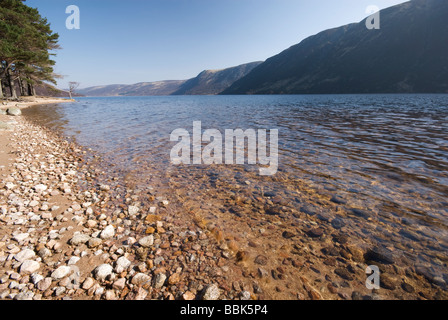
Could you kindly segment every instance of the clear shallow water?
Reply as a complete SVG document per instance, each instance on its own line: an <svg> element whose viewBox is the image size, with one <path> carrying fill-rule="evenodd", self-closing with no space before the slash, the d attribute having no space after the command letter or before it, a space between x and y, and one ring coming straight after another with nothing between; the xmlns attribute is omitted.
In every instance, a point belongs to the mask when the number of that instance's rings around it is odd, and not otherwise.
<svg viewBox="0 0 448 320"><path fill-rule="evenodd" d="M380 242L400 242L400 246L413 247L417 237L423 253L428 245L433 248L425 253L424 261L433 261L431 250L446 251L448 242L448 95L337 95L311 96L227 96L79 98L78 102L25 110L25 115L51 128L59 130L79 143L100 153L107 162L114 164L114 170L134 173L134 184L145 186L155 175L168 186L196 190L196 201L207 201L212 198L227 201L226 188L236 184L251 193L271 191L288 201L291 207L301 207L304 199L298 199L298 184L318 195L329 198L337 196L343 208L360 208L370 213L373 221L382 222L376 231L357 231L359 224L352 224L348 215L347 222L361 238L367 235ZM202 121L202 129L219 129L222 133L226 129L279 129L279 171L275 177L261 177L255 174L259 166L174 166L170 164L170 150L176 143L169 140L171 131L185 127L191 134L193 121ZM402 237L398 235L409 228L414 233L414 242L407 243L411 237Z"/></svg>

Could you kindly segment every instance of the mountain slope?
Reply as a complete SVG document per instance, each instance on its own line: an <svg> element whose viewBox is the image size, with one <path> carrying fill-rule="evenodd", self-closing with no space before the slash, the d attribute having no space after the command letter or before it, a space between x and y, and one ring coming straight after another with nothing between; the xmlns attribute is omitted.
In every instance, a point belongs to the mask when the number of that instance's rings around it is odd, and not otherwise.
<svg viewBox="0 0 448 320"><path fill-rule="evenodd" d="M316 93L377 93L448 92L448 23L446 19L448 15L448 0L413 0L381 11L381 30L367 30L364 20L358 23L324 31L304 40L300 43L267 60L247 75L230 86L223 94L293 94Z"/></svg>
<svg viewBox="0 0 448 320"><path fill-rule="evenodd" d="M220 70L206 70L202 72L196 77L185 82L177 91L172 94L176 95L212 95L217 94L228 88L230 86L237 80L245 76L257 66L263 62L253 62L251 63L245 64L238 66Z"/></svg>
<svg viewBox="0 0 448 320"><path fill-rule="evenodd" d="M77 90L77 93L87 96L143 96L166 95L212 95L220 93L237 80L246 75L254 68L263 62L253 62L235 67L219 70L206 70L200 73L197 77L187 80L174 80L151 82L145 82L129 85L117 84L101 86L96 86Z"/></svg>

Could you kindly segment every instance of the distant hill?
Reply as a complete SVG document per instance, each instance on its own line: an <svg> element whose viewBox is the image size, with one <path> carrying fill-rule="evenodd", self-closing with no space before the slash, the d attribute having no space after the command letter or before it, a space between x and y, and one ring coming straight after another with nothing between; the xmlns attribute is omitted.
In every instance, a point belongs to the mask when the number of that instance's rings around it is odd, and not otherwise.
<svg viewBox="0 0 448 320"><path fill-rule="evenodd" d="M178 90L181 85L185 83L185 80L169 80L167 81L147 82L139 83L131 85L124 85L120 84L100 86L91 87L83 89L78 89L77 92L82 94L86 96L141 96L164 95L170 95L177 90Z"/></svg>
<svg viewBox="0 0 448 320"><path fill-rule="evenodd" d="M380 30L368 30L364 21L325 31L313 36L269 59L225 90L222 94L287 94L330 93L439 93L448 92L448 0L414 0L380 11Z"/></svg>
<svg viewBox="0 0 448 320"><path fill-rule="evenodd" d="M144 96L167 95L211 95L218 94L227 88L237 80L246 75L255 67L263 62L253 62L238 66L220 70L206 70L200 73L197 77L187 80L174 80L151 82L146 82L129 85L117 84L111 85L97 86L76 90L77 93L87 96Z"/></svg>
<svg viewBox="0 0 448 320"><path fill-rule="evenodd" d="M180 87L177 91L172 94L177 95L213 95L218 94L232 85L237 80L245 76L257 66L263 62L251 62L253 63L244 64L239 66L218 70L206 70L202 72L196 77L187 81L183 84Z"/></svg>

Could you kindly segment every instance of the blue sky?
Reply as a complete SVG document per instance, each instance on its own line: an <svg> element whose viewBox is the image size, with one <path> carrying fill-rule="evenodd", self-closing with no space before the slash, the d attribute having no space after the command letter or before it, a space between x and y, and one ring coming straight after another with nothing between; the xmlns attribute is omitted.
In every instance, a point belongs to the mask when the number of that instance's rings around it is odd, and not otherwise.
<svg viewBox="0 0 448 320"><path fill-rule="evenodd" d="M326 29L360 21L367 16L366 9L369 5L376 5L381 9L407 1L400 0L196 0L27 0L25 4L39 9L40 13L48 19L54 31L59 33L61 49L57 51L55 71L65 77L58 81L58 87L66 89L68 81L80 81L82 87L111 84L130 84L147 81L188 79L207 69L220 69L254 61L265 60L308 37ZM71 4L80 8L80 30L70 30L66 29L66 8Z"/></svg>

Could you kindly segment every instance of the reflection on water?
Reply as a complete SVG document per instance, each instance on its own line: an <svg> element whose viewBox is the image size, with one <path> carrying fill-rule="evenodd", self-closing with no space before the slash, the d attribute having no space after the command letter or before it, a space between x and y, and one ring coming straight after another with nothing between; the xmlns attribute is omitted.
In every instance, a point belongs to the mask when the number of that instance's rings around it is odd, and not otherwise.
<svg viewBox="0 0 448 320"><path fill-rule="evenodd" d="M98 152L119 171L136 173L135 183L143 186L157 177L168 188L195 190L182 195L197 201L220 204L229 200L229 190L243 190L249 198L255 199L269 193L285 207L305 213L304 202L310 202L322 216L337 212L354 234L363 239L371 237L372 241L395 245L409 255L417 246L422 252L412 255L412 259L432 263L435 255L448 250L448 95L366 95L312 96L255 96L82 98L76 103L28 109L24 115L75 138L77 142ZM191 132L193 121L202 121L202 129L219 129L222 133L226 129L279 129L279 171L275 177L260 177L256 166L192 166L172 167L169 160L170 150L175 143L169 141L170 132L178 128L184 128ZM368 228L359 219L375 222L377 227Z"/></svg>

